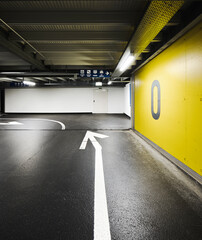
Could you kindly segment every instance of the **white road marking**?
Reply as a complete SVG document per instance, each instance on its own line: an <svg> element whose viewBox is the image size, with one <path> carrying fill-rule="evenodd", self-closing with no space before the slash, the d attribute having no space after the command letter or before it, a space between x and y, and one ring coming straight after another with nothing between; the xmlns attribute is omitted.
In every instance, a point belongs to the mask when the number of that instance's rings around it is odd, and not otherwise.
<svg viewBox="0 0 202 240"><path fill-rule="evenodd" d="M85 149L89 138L95 149L95 180L94 201L94 240L111 240L111 237L109 220L107 204L106 193L104 175L103 167L102 152L102 148L95 138L96 137L100 138L104 138L108 137L108 136L101 134L96 133L89 131L87 131L85 136L81 144L80 149L83 150Z"/></svg>
<svg viewBox="0 0 202 240"><path fill-rule="evenodd" d="M25 124L15 121L13 121L11 122L4 123L6 122L3 123L0 123L0 125L23 125Z"/></svg>
<svg viewBox="0 0 202 240"><path fill-rule="evenodd" d="M62 122L54 120L49 119L45 119L33 118L15 118L15 119L24 121L31 120L31 121L34 120L43 121L47 121L57 123L61 125L62 130L65 130L66 128L64 124ZM5 120L11 119L9 118L2 118ZM6 124L1 124L0 122L0 125L4 125Z"/></svg>
<svg viewBox="0 0 202 240"><path fill-rule="evenodd" d="M66 129L65 124L64 124L61 122L56 120L46 119L38 119L32 118L34 119L28 119L31 120L39 120L52 122L60 124L62 128L62 130L65 130Z"/></svg>

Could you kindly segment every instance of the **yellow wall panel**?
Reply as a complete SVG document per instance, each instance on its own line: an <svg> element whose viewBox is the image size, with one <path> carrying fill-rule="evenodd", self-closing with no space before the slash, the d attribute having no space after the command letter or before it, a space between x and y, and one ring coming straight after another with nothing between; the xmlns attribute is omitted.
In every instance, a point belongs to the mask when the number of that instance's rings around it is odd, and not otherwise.
<svg viewBox="0 0 202 240"><path fill-rule="evenodd" d="M135 73L135 129L156 144L199 174L202 175L202 40L202 24L200 23L190 31L165 50L151 61ZM160 84L160 106L160 116L157 120L153 118L151 111L151 92L152 84L154 80L158 80ZM155 107L154 105L154 112L156 112Z"/></svg>
<svg viewBox="0 0 202 240"><path fill-rule="evenodd" d="M186 84L186 107L187 105L186 117L187 121L186 126L186 147L187 151L186 160L187 164L193 169L197 169L199 174L202 175L202 24L200 24L199 27L187 34L186 49L186 67L187 71Z"/></svg>

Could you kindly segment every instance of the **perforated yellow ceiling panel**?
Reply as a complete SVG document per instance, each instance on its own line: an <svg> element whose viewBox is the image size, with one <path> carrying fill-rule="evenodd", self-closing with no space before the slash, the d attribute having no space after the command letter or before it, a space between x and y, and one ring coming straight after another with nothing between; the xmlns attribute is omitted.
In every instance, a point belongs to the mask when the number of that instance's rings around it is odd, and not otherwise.
<svg viewBox="0 0 202 240"><path fill-rule="evenodd" d="M133 54L137 60L140 55L152 41L166 25L176 13L182 6L185 2L182 0L177 0L179 1L173 0L174 1L161 0L162 1L158 0L154 1L151 1L151 2L140 23L131 40L128 45L112 76L115 77L115 76L119 76L123 73L120 71L120 67L125 61L130 53L134 53Z"/></svg>
<svg viewBox="0 0 202 240"><path fill-rule="evenodd" d="M185 1L152 1L145 14L132 40L132 46L131 46L133 51L136 56L139 56L142 52L149 44L158 34L170 20L179 9L180 9L184 2Z"/></svg>

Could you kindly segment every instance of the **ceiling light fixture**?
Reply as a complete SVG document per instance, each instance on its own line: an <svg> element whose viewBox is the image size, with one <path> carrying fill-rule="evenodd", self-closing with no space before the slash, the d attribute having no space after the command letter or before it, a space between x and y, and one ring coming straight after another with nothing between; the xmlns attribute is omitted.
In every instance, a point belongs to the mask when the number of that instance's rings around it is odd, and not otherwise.
<svg viewBox="0 0 202 240"><path fill-rule="evenodd" d="M96 81L95 86L102 86L102 82L97 82Z"/></svg>
<svg viewBox="0 0 202 240"><path fill-rule="evenodd" d="M37 84L35 82L27 81L23 81L24 84L30 86L35 86Z"/></svg>
<svg viewBox="0 0 202 240"><path fill-rule="evenodd" d="M20 74L24 74L24 72L0 72L0 74L6 74L15 75L16 73L16 75Z"/></svg>
<svg viewBox="0 0 202 240"><path fill-rule="evenodd" d="M120 71L123 72L130 67L135 60L135 56L131 54L129 54L125 61L123 63L120 68Z"/></svg>

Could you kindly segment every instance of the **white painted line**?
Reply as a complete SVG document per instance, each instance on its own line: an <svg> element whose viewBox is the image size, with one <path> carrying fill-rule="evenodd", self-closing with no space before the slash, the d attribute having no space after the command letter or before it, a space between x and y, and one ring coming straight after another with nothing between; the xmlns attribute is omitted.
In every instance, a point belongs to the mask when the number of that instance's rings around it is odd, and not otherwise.
<svg viewBox="0 0 202 240"><path fill-rule="evenodd" d="M1 123L0 124L1 125L23 125L25 124L15 121L11 121L13 122Z"/></svg>
<svg viewBox="0 0 202 240"><path fill-rule="evenodd" d="M111 240L110 226L109 222L108 209L107 205L106 192L105 185L103 168L102 151L101 149L100 149L96 151L95 176L95 180L94 205L94 240Z"/></svg>
<svg viewBox="0 0 202 240"><path fill-rule="evenodd" d="M86 148L87 142L89 138L95 149L95 177L94 198L94 240L111 240L110 226L109 221L107 202L105 184L103 166L102 152L102 148L95 138L95 137L104 138L108 137L108 136L101 134L96 133L89 131L87 131L85 136L80 146L80 149L83 150Z"/></svg>
<svg viewBox="0 0 202 240"><path fill-rule="evenodd" d="M46 119L33 119L35 118L29 120L42 120L56 123L60 124L62 128L62 130L65 130L66 129L65 124L64 124L61 122L56 120Z"/></svg>
<svg viewBox="0 0 202 240"><path fill-rule="evenodd" d="M47 121L57 123L61 125L62 130L65 130L66 128L64 124L62 122L54 120L48 119L33 118L16 118L14 119L26 121L28 120L32 120L30 121L34 120L43 121ZM2 118L5 120L12 119L10 118ZM2 123L1 125L3 125Z"/></svg>
<svg viewBox="0 0 202 240"><path fill-rule="evenodd" d="M88 139L90 139L92 143L96 142L98 143L96 139L95 138L95 137L102 138L107 138L108 136L101 134L96 133L89 131L87 131L83 140L81 144L80 149L82 150L86 148L86 145L88 141ZM100 143L99 146L101 147ZM95 145L94 147L96 148Z"/></svg>

